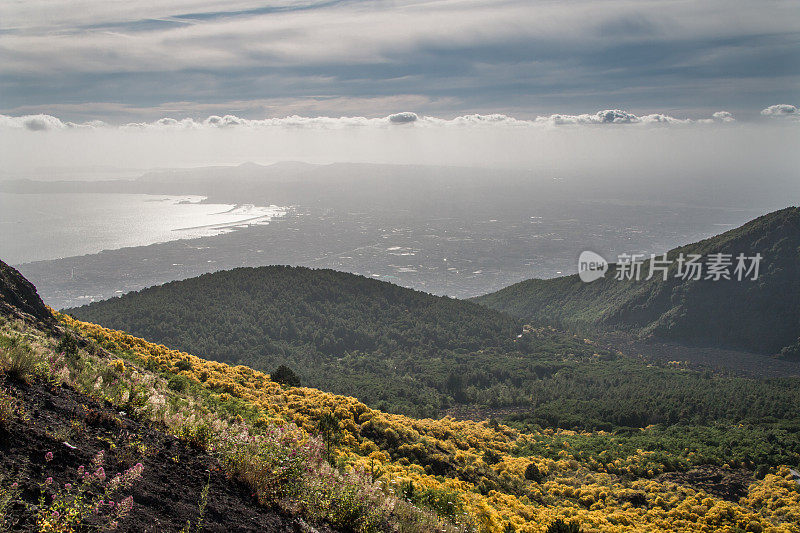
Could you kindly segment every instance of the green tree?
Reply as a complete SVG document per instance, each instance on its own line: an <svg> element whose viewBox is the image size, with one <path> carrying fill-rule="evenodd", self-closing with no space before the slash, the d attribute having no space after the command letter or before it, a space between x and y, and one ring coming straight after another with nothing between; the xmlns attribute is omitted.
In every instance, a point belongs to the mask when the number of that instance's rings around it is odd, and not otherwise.
<svg viewBox="0 0 800 533"><path fill-rule="evenodd" d="M339 443L341 436L341 430L338 417L329 411L324 414L320 419L318 423L318 431L322 438L325 444L326 458L329 462L332 462L332 453L335 447Z"/></svg>
<svg viewBox="0 0 800 533"><path fill-rule="evenodd" d="M295 373L295 372L285 365L280 365L270 376L273 381L279 383L294 387L298 387L301 386L301 382L299 378Z"/></svg>
<svg viewBox="0 0 800 533"><path fill-rule="evenodd" d="M524 475L526 480L532 481L537 483L541 482L543 477L540 470L535 463L531 462L526 468Z"/></svg>

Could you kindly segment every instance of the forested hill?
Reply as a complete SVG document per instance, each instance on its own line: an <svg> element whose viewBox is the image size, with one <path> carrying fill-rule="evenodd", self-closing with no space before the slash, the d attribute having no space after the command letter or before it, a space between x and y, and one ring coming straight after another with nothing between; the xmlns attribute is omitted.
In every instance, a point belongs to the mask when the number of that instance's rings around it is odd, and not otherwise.
<svg viewBox="0 0 800 533"><path fill-rule="evenodd" d="M575 275L546 280L532 279L475 299L479 303L522 319L555 325L584 332L627 330L666 339L728 347L770 354L781 353L784 358L800 358L800 246L800 208L790 207L758 218L740 227L711 238L670 251L667 258L673 260L665 282L658 272L650 281L620 281L614 278L617 265L611 264L605 277L586 284ZM681 254L701 254L705 263L711 253L732 254L731 280L685 280L677 276L677 257ZM761 253L759 279L738 281L733 274L736 256L741 253L750 256ZM642 266L643 279L649 271L649 261ZM703 268L703 279L708 271Z"/></svg>
<svg viewBox="0 0 800 533"><path fill-rule="evenodd" d="M453 402L486 405L523 403L531 393L523 389L541 374L554 371L542 361L558 361L578 355L589 356L598 350L579 339L551 331L517 337L523 329L516 319L474 303L435 296L361 276L329 270L272 266L224 271L159 286L67 311L73 316L223 362L239 363L270 372L284 363L300 376L303 384L354 396L384 409L422 416L434 416Z"/></svg>
<svg viewBox="0 0 800 533"><path fill-rule="evenodd" d="M398 349L453 349L472 350L500 345L514 338L519 329L515 319L477 304L436 296L361 276L330 270L319 270L300 267L269 266L257 268L240 268L169 283L67 311L75 317L157 340L165 344L200 352L222 361L235 361L243 358L257 358L269 353L299 350L324 358L341 356L352 351L390 353Z"/></svg>

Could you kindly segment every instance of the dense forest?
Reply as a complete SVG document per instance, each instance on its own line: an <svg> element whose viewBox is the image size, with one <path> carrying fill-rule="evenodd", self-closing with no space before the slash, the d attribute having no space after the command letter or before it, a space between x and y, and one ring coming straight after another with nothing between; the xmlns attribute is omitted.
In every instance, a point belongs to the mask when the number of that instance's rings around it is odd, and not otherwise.
<svg viewBox="0 0 800 533"><path fill-rule="evenodd" d="M516 375L531 377L548 370L522 354L543 353L549 359L560 353L589 352L580 341L553 333L540 342L527 337L517 340L522 326L514 319L476 304L431 295L376 280L330 270L285 267L241 268L168 284L67 311L77 317L136 334L149 339L224 362L245 364L269 372L284 364L293 370L304 384L360 397L393 411L432 415L445 406L448 393L460 399L470 386L485 388L503 383ZM492 352L514 352L517 356L495 363Z"/></svg>
<svg viewBox="0 0 800 533"><path fill-rule="evenodd" d="M243 364L269 372L288 371L304 385L353 396L375 408L408 415L436 417L447 411L512 416L516 424L574 429L601 430L657 424L707 424L714 421L743 422L751 420L792 418L791 408L800 398L791 380L756 380L697 372L669 364L658 365L625 356L585 339L546 327L523 327L512 318L469 302L433 296L364 277L327 270L281 267L262 267L221 272L145 290L69 311L73 316L220 361Z"/></svg>
<svg viewBox="0 0 800 533"><path fill-rule="evenodd" d="M473 300L521 319L589 334L611 330L622 330L679 341L740 349L767 354L779 354L786 359L800 359L800 276L800 208L791 207L760 217L740 227L703 241L671 250L667 257L671 261L666 282L659 270L651 280L643 280L649 274L650 260L642 264L642 280L615 280L616 264L611 264L605 277L589 283L582 282L577 275L546 280L534 279L522 282ZM678 277L678 256L700 255L704 267L700 280ZM758 277L752 281L752 274L739 281L734 273L739 253L749 257L761 254ZM710 254L730 254L729 280L708 278Z"/></svg>
<svg viewBox="0 0 800 533"><path fill-rule="evenodd" d="M271 266L259 268L241 268L174 282L68 311L78 318L102 320L112 327L144 333L172 345L192 344L215 359L235 361L243 357L258 358L303 353L307 356L324 360L341 356L348 352L390 352L412 348L418 350L475 350L491 346L510 345L520 329L516 319L478 305L407 289L385 282L332 270L317 270L300 267Z"/></svg>

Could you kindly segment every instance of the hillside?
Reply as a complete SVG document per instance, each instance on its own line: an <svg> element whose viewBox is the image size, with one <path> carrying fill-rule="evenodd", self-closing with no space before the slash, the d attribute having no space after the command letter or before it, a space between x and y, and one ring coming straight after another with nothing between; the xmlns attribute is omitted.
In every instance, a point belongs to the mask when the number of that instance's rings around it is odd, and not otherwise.
<svg viewBox="0 0 800 533"><path fill-rule="evenodd" d="M62 324L79 335L148 368L186 380L187 390L201 390L216 398L222 408L259 426L284 420L312 434L319 433L331 415L336 422L336 438L320 434L331 445L338 468L377 482L381 490L435 511L444 518L459 521L467 532L543 532L578 531L716 531L739 527L755 531L797 532L795 524L800 518L800 495L786 465L800 464L797 421L792 419L798 392L791 380L775 381L741 404L741 409L751 410L757 396L773 398L769 404L760 404L771 414L743 423L722 422L701 426L652 427L633 432L582 432L534 429L524 432L493 422L415 419L374 410L355 399L306 388L278 386L265 375L252 369L211 362L61 315ZM731 380L736 385L719 399L720 408L758 384L752 380ZM706 389L722 389L726 379L712 377ZM684 370L675 375L695 375Z"/></svg>
<svg viewBox="0 0 800 533"><path fill-rule="evenodd" d="M611 264L605 277L586 284L575 275L546 280L533 279L472 300L488 307L534 323L550 324L581 332L632 331L643 335L684 342L747 350L759 353L776 354L782 351L785 357L796 357L800 352L795 345L800 337L800 227L800 208L790 207L758 218L740 227L711 238L669 251L668 258L672 261L666 282L658 274L650 280L614 280L616 265ZM730 280L683 280L677 276L677 257L681 254L702 254L704 262L713 253L753 256L759 252L762 258L758 280L737 281L733 275ZM648 260L641 268L645 278L649 270Z"/></svg>
<svg viewBox="0 0 800 533"><path fill-rule="evenodd" d="M239 345L210 338L197 347L221 360L257 357L283 351L303 352L323 360L349 352L387 352L411 348L430 350L447 349L471 350L506 343L519 333L516 320L478 305L436 296L361 276L330 270L317 270L300 267L271 266L258 268L239 268L166 284L67 311L71 315L133 332L146 332L170 345L180 346L187 341L182 330L211 320L222 323L228 322L229 334L236 335L240 343L251 343L244 352Z"/></svg>
<svg viewBox="0 0 800 533"><path fill-rule="evenodd" d="M310 531L333 527L346 531L543 532L578 531L708 531L731 530L796 532L800 516L800 494L788 468L800 464L795 408L798 392L792 380L759 381L699 375L691 371L639 365L654 390L670 391L653 380L661 374L690 383L696 380L715 393L700 401L697 388L677 390L686 412L701 402L713 402L715 423L653 427L617 433L530 429L524 432L493 422L415 419L374 410L355 399L308 388L282 386L256 370L209 361L59 314L58 334L29 315L1 313L0 322L0 427L3 437L0 465L0 520L29 525L43 520L59 531L83 531L114 520L116 511L103 507L97 515L75 503L76 490L93 504L106 493L96 463L135 469L118 482L108 482L126 503L119 530L171 530L167 525L189 520L188 530L196 530L200 518L206 530L254 529ZM581 388L570 369L561 376L565 386L551 388L557 403L566 403ZM78 464L94 461L89 479L67 486ZM235 492L235 483L243 483L255 498L247 503L246 492ZM36 504L39 493L54 495L53 504ZM633 402L620 406L628 410L640 408ZM184 467L208 469L201 472L185 472ZM62 527L69 516L74 528ZM601 389L591 393L601 401Z"/></svg>
<svg viewBox="0 0 800 533"><path fill-rule="evenodd" d="M791 380L762 381L715 378L712 386L704 374L684 372L668 362L655 366L601 347L589 340L544 327L517 329L513 319L469 302L436 297L367 278L333 271L282 267L267 267L221 272L153 288L70 311L72 316L139 335L155 343L272 373L283 363L295 371L302 384L354 397L373 408L406 415L439 417L450 412L466 418L511 417L517 425L586 430L609 430L658 424L709 424L715 421L753 421L761 417L788 418L785 400L764 407L760 397L793 395Z"/></svg>
<svg viewBox="0 0 800 533"><path fill-rule="evenodd" d="M310 433L279 416L262 417L258 407L244 403L229 383L224 385L231 393L213 394L185 374L161 370L154 361L143 359L140 343L135 351L121 348L114 335L86 337L68 322L57 324L49 309L42 307L42 318L29 313L41 302L32 285L15 270L0 261L0 385L0 531L80 533L89 531L194 532L260 531L322 533L363 531L460 532L471 530L461 517L443 518L425 502L398 499L361 471L337 471L317 427ZM280 391L280 386L261 376L259 388ZM233 368L221 365L207 370L216 378ZM164 353L165 348L149 345L149 351ZM207 385L220 383L212 378Z"/></svg>
<svg viewBox="0 0 800 533"><path fill-rule="evenodd" d="M32 376L9 380L4 369L0 370L0 404L14 413L2 412L0 425L0 530L21 532L110 530L112 522L118 522L117 531L144 532L180 531L189 522L194 527L202 525L202 531L256 531L294 532L301 523L295 517L260 506L244 483L227 478L218 459L159 428L154 428L102 401L66 387L54 387L50 380ZM87 481L76 474L82 466L86 470L94 463L104 468L109 484L115 471L133 479L114 492L99 480ZM42 483L51 487L42 491L54 496L54 501L39 512L31 506L39 504L37 496ZM95 513L71 499L79 495L85 497L87 508L104 497L110 502ZM0 340L4 344L15 337L5 330ZM119 506L115 509L110 506L115 500ZM128 497L132 508L126 511ZM70 482L75 490L65 488ZM17 483L16 491L9 485ZM141 473L135 467L142 464Z"/></svg>
<svg viewBox="0 0 800 533"><path fill-rule="evenodd" d="M72 316L224 362L244 364L268 372L285 363L300 376L302 383L334 392L354 395L371 405L406 414L432 416L454 403L505 404L523 401L530 395L522 385L554 370L546 363L570 357L590 357L598 350L575 338L552 331L543 331L517 338L523 329L516 319L473 303L431 295L365 277L335 271L275 266L225 271L171 283L65 311Z"/></svg>
<svg viewBox="0 0 800 533"><path fill-rule="evenodd" d="M50 325L54 322L51 314L36 291L36 288L15 269L0 260L0 313L18 318L28 317L38 321L38 323Z"/></svg>

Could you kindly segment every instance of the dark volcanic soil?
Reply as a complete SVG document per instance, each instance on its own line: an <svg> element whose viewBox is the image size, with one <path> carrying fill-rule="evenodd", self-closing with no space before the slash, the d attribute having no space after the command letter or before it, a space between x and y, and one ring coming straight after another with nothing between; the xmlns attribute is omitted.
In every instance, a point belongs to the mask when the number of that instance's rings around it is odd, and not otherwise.
<svg viewBox="0 0 800 533"><path fill-rule="evenodd" d="M710 465L695 468L686 472L672 472L663 474L657 477L656 481L663 482L667 481L688 486L694 489L698 489L717 496L729 501L738 502L740 498L746 495L749 485L754 482L753 472L743 469L728 469Z"/></svg>
<svg viewBox="0 0 800 533"><path fill-rule="evenodd" d="M196 523L201 492L210 475L210 489L202 530L219 532L246 531L305 531L302 521L259 506L246 486L225 476L214 458L147 424L135 420L66 387L52 387L43 383L26 384L6 381L0 387L18 400L25 417L14 417L0 429L0 474L4 488L16 481L23 490L22 497L28 504L36 505L40 484L48 477L53 477L54 487L76 482L78 466L84 465L88 468L93 457L101 450L106 450L105 470L109 478L141 461L144 466L142 478L130 490L120 493L119 497L133 495L134 509L120 524L119 531L156 532L180 531L188 520ZM36 531L31 512L26 513L23 505L16 503L11 514L20 521L13 531ZM53 461L45 461L46 452L53 452ZM64 442L76 447L71 449Z"/></svg>

